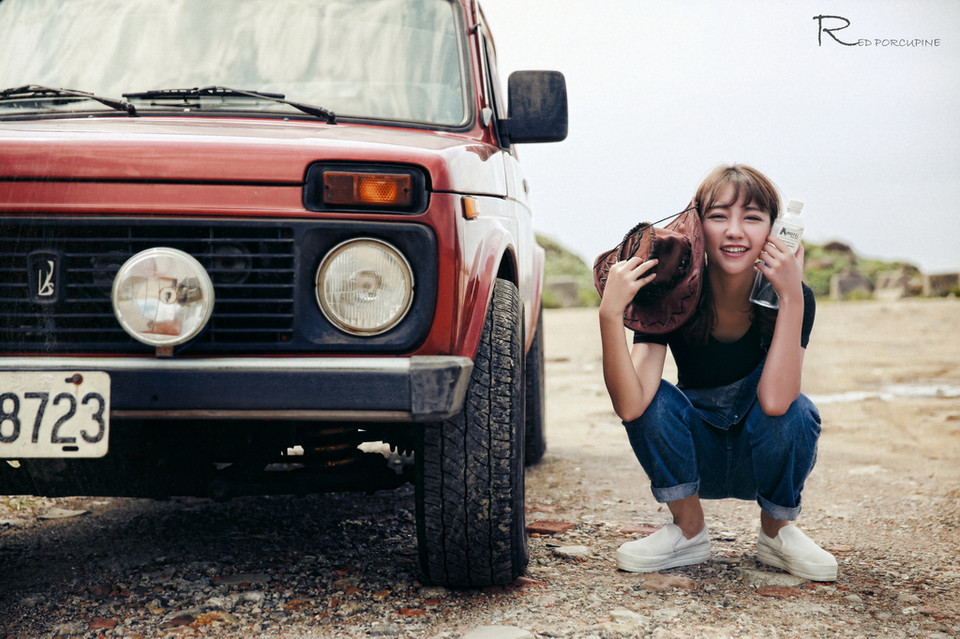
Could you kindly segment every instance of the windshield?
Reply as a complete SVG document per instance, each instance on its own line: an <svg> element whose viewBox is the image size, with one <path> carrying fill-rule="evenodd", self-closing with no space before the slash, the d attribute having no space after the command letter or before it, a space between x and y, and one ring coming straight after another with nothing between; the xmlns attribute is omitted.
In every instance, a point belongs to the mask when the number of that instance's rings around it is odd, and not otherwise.
<svg viewBox="0 0 960 639"><path fill-rule="evenodd" d="M30 85L72 89L115 98L129 93L213 86L279 94L294 102L319 106L334 112L338 119L354 117L421 122L451 127L465 124L468 114L456 4L441 0L0 0L0 89ZM197 104L204 108L255 110L299 114L287 104L236 96ZM131 97L139 114L149 113L151 108L170 108L172 100ZM81 108L75 99L56 106L58 110ZM82 108L108 108L88 101Z"/></svg>

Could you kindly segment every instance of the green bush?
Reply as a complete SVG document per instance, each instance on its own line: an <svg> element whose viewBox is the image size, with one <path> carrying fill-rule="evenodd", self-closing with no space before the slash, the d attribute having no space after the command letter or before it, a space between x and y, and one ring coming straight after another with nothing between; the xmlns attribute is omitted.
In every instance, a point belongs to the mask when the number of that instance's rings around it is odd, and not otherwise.
<svg viewBox="0 0 960 639"><path fill-rule="evenodd" d="M545 280L558 279L571 279L577 282L577 296L581 307L599 306L600 299L594 287L592 267L582 259L552 238L538 233L537 241L545 251ZM561 300L557 299L549 289L545 288L543 298L544 308L557 308L562 306Z"/></svg>
<svg viewBox="0 0 960 639"><path fill-rule="evenodd" d="M817 296L827 296L830 292L830 282L833 275L848 269L854 269L865 276L875 288L880 272L903 270L909 277L920 276L920 270L912 264L896 261L891 262L871 259L861 259L847 246L837 242L832 242L825 245L814 245L804 242L805 256L804 279Z"/></svg>

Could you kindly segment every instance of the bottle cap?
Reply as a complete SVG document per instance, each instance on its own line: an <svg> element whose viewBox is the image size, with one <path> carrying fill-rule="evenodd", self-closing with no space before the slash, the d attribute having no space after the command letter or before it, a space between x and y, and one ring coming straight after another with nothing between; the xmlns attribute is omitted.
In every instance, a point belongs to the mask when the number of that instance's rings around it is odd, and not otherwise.
<svg viewBox="0 0 960 639"><path fill-rule="evenodd" d="M804 203L800 201L794 200L789 200L787 206L787 210L792 213L799 214L803 207Z"/></svg>

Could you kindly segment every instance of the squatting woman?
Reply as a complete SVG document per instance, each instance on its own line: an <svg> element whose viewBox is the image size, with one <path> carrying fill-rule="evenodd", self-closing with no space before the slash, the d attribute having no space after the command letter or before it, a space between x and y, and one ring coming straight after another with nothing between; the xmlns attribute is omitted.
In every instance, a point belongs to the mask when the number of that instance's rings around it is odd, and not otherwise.
<svg viewBox="0 0 960 639"><path fill-rule="evenodd" d="M702 223L705 255L702 295L696 314L681 328L656 338L637 333L631 349L624 337L623 312L636 293L654 279L656 262L632 258L611 267L599 312L605 382L614 407L625 426L631 446L650 481L655 500L667 504L674 520L652 535L623 544L617 552L617 566L626 571L649 572L706 561L710 555L710 541L701 500L727 498L756 501L760 508L757 554L760 561L814 581L835 581L838 562L793 524L800 512L802 487L815 462L821 420L814 404L800 392L803 360L815 319L814 294L802 281L803 248L794 255L783 241L769 234L781 208L778 191L768 178L749 166L720 166L707 176L694 196ZM764 273L780 296L779 310L772 311L750 304L749 295L757 269ZM679 371L676 386L662 379L668 345Z"/></svg>

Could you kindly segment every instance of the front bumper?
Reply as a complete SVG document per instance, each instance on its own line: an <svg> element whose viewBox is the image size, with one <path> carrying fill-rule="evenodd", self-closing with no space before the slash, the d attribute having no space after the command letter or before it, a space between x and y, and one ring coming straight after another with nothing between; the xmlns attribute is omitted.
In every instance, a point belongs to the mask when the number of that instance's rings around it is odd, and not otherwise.
<svg viewBox="0 0 960 639"><path fill-rule="evenodd" d="M217 358L204 359L76 358L0 358L0 371L105 371L111 378L111 418L188 419L249 419L370 422L429 422L451 417L461 409L473 366L470 358L449 356L417 356L406 358Z"/></svg>

